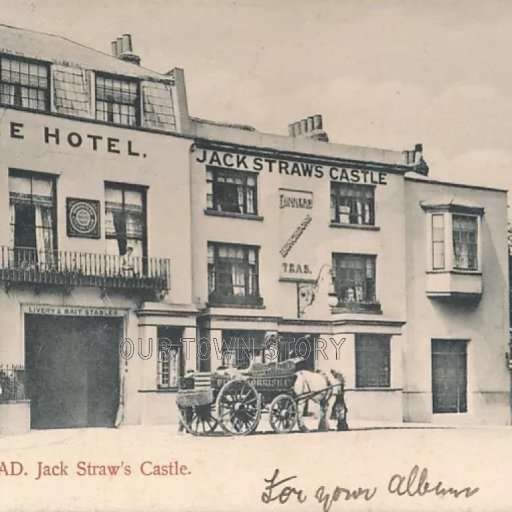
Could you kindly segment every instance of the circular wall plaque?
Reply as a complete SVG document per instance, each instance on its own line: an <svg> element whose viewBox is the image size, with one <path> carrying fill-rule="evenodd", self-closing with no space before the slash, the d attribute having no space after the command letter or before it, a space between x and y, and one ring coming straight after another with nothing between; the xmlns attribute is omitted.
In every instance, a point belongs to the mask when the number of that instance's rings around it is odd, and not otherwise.
<svg viewBox="0 0 512 512"><path fill-rule="evenodd" d="M68 203L68 235L72 236L91 237L99 237L99 218L98 201L76 200L71 199Z"/></svg>

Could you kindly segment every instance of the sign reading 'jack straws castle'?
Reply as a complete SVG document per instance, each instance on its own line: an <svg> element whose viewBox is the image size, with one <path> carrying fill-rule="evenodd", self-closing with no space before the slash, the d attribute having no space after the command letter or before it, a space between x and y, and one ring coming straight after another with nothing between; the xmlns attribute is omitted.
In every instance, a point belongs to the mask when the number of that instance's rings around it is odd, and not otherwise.
<svg viewBox="0 0 512 512"><path fill-rule="evenodd" d="M242 150L232 151L199 147L195 153L195 161L208 169L221 169L226 172L230 171L260 176L258 188L262 186L266 176L277 178L271 193L277 192L279 223L279 238L280 280L298 282L315 282L321 267L330 261L317 260L316 224L323 214L322 202L314 203L313 194L325 194L324 184L329 182L373 188L388 185L388 175L386 171L360 168L345 167L341 162L338 166L336 160L312 159L310 155L298 155L284 154L282 159L271 153L254 153ZM289 185L289 187L276 188L280 185ZM244 178L239 177L241 184Z"/></svg>
<svg viewBox="0 0 512 512"><path fill-rule="evenodd" d="M209 150L200 150L196 157L196 162L208 165L222 167L244 171L265 172L287 176L293 176L307 178L327 179L349 183L373 185L387 185L387 172L362 169L348 169L343 167L303 161L294 161L246 154Z"/></svg>

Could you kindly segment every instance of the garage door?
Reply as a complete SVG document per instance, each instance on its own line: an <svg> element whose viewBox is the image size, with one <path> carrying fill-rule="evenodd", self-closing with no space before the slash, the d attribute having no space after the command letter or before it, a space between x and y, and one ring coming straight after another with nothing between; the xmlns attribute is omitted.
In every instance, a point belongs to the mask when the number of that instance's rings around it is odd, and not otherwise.
<svg viewBox="0 0 512 512"><path fill-rule="evenodd" d="M25 345L28 395L31 400L31 427L36 429L107 426L114 426L119 400L119 343L122 336L123 320L119 318L90 318L35 315L25 315Z"/></svg>

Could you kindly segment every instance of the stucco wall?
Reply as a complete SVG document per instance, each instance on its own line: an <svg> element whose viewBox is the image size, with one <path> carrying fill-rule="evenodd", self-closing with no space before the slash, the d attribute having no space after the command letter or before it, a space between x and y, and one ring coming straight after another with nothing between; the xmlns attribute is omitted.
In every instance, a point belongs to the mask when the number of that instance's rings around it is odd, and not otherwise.
<svg viewBox="0 0 512 512"><path fill-rule="evenodd" d="M510 423L510 409L508 400L510 385L506 357L508 350L508 326L509 320L507 236L507 198L504 192L407 180L405 185L406 195L406 207L405 211L407 242L406 260L407 308L406 342L404 348L405 419L412 421L457 422L473 421L495 423ZM480 300L464 302L457 298L447 298L443 300L428 297L426 291L428 245L426 213L420 206L420 201L435 201L452 197L457 201L483 207L485 211L482 217L480 234L483 293ZM468 412L460 414L432 414L431 339L468 339Z"/></svg>

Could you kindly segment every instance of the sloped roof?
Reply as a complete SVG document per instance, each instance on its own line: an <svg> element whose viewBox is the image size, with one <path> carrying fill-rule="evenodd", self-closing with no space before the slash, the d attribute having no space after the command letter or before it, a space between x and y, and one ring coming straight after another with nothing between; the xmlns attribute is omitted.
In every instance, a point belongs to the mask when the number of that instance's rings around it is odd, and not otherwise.
<svg viewBox="0 0 512 512"><path fill-rule="evenodd" d="M154 79L170 81L170 77L128 62L119 59L113 56L88 47L60 36L0 24L0 52L13 55L82 67L88 69L142 78L146 77Z"/></svg>

